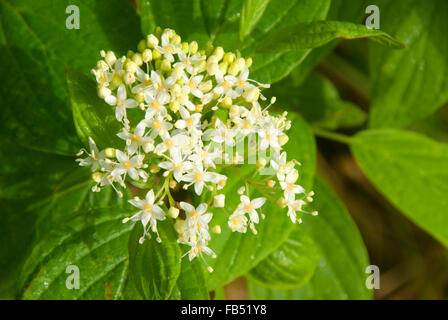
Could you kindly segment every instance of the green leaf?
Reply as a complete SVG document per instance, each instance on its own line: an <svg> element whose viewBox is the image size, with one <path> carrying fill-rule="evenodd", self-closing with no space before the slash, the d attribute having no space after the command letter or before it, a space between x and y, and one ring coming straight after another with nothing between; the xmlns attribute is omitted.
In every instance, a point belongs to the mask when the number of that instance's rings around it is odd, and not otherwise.
<svg viewBox="0 0 448 320"><path fill-rule="evenodd" d="M359 23L365 15L365 9L367 5L365 0L358 1L332 0L330 10L329 8L327 19L330 20L344 21L356 23ZM335 40L325 45L314 49L313 49L303 62L297 66L293 72L300 76L295 80L299 80L299 84L303 81L319 62L335 48L339 42L339 40Z"/></svg>
<svg viewBox="0 0 448 320"><path fill-rule="evenodd" d="M359 134L352 140L351 149L357 161L365 173L381 193L408 217L418 225L432 235L447 247L448 244L448 203L446 195L448 194L448 145L434 141L416 133L389 129L365 131Z"/></svg>
<svg viewBox="0 0 448 320"><path fill-rule="evenodd" d="M128 277L128 262L127 241L132 225L123 225L121 221L123 217L129 215L129 209L123 200L118 200L113 190L108 189L96 194L90 193L90 184L79 189L69 189L53 195L50 202L33 210L32 213L42 218L45 217L51 221L50 225L37 223L37 228L43 231L37 235L34 247L22 270L21 280L24 288L23 299L120 299ZM79 268L80 289L69 289L66 285L66 279L73 273L66 273L67 267L73 265ZM59 211L70 205L76 204L71 210ZM118 201L121 205L112 205ZM49 215L56 216L51 219ZM81 190L86 192L75 192Z"/></svg>
<svg viewBox="0 0 448 320"><path fill-rule="evenodd" d="M245 37L251 33L255 25L259 22L270 0L244 0L243 4L240 21L240 28L239 32L240 36L240 41L243 41Z"/></svg>
<svg viewBox="0 0 448 320"><path fill-rule="evenodd" d="M404 1L377 1L381 9L381 18L382 28L394 34L405 43L408 49L400 51L391 51L378 46L371 46L369 55L372 93L372 103L370 119L370 127L375 128L400 128L410 124L416 120L426 117L444 105L448 100L448 81L446 76L448 72L448 41L447 37L448 23L446 16L448 9L448 2L443 0L424 2L416 0L408 0Z"/></svg>
<svg viewBox="0 0 448 320"><path fill-rule="evenodd" d="M397 48L404 48L403 44L396 40L386 33L380 30L370 29L363 25L355 24L347 22L333 21L315 21L317 22L304 23L284 28L269 36L257 49L258 52L263 53L272 52L281 53L296 50L304 50L319 47L335 39L350 39L369 38L384 45L391 46Z"/></svg>
<svg viewBox="0 0 448 320"><path fill-rule="evenodd" d="M368 299L372 298L372 292L365 287L366 274L365 269L369 264L367 253L360 234L356 226L345 208L336 195L317 178L314 185L315 196L311 209L319 211L319 215L315 217L308 215L304 216L302 227L313 240L318 247L323 256L318 265L309 283L299 288L291 290L273 290L262 287L253 282L249 282L249 292L252 299Z"/></svg>
<svg viewBox="0 0 448 320"><path fill-rule="evenodd" d="M210 223L211 226L220 225L222 230L221 234L212 237L209 246L217 255L217 259L207 259L208 263L214 268L214 272L208 274L206 278L208 290L213 290L246 273L277 248L287 237L292 230L294 225L286 215L286 211L279 209L275 202L267 201L262 209L266 216L257 226L258 235L254 235L250 230L244 234L237 232L232 233L227 224L229 211L240 202L237 189L244 185L243 179L253 172L250 165L244 165L245 169L237 168L230 172L234 177L222 191L226 196L226 203L231 204L231 208L220 209L214 210L214 217ZM316 156L315 141L310 129L300 117L292 115L292 127L288 134L291 141L284 146L290 159L296 159L303 164L299 169L301 176L299 183L309 190L312 184L315 168ZM256 191L251 187L252 197Z"/></svg>
<svg viewBox="0 0 448 320"><path fill-rule="evenodd" d="M0 222L2 229L0 240L4 245L0 247L0 298L15 298L18 292L18 277L20 273L20 269L30 249L34 236L34 226L37 216L26 210L29 204L47 196L56 189L62 179L77 166L73 158L41 152L21 147L5 139L0 149L0 162L2 166L2 173L0 177L0 200L2 211Z"/></svg>
<svg viewBox="0 0 448 320"><path fill-rule="evenodd" d="M274 289L279 289L284 290L297 288L307 283L313 275L321 256L318 248L312 239L298 225L281 246L278 248L265 259L260 262L255 268L250 271L249 275L250 279L262 286Z"/></svg>
<svg viewBox="0 0 448 320"><path fill-rule="evenodd" d="M203 262L197 259L191 261L186 257L182 259L181 272L177 280L175 289L172 291L176 291L175 295L171 294L171 298L177 299L188 300L206 300L210 299L209 293L206 287L204 272L201 263Z"/></svg>
<svg viewBox="0 0 448 320"><path fill-rule="evenodd" d="M101 99L98 96L94 80L84 75L78 71L70 68L66 72L67 82L70 94L73 116L75 125L79 138L83 141L84 145L88 145L88 138L92 137L100 149L108 147L116 147L118 148L123 146L123 141L116 136L121 130L122 127L115 117L114 108L108 105Z"/></svg>
<svg viewBox="0 0 448 320"><path fill-rule="evenodd" d="M19 0L0 0L0 73L9 75L2 82L0 93L2 104L0 115L1 126L0 136L14 141L19 144L50 152L69 155L75 154L79 149L80 144L73 126L64 74L64 67L69 66L75 67L87 74L97 61L101 49L110 49L123 54L129 49L136 46L140 36L137 16L128 1L112 0L101 0L71 1L80 9L80 29L67 29L65 23L67 2L46 0L39 1Z"/></svg>
<svg viewBox="0 0 448 320"><path fill-rule="evenodd" d="M2 173L0 177L0 198L20 200L39 197L48 195L54 189L61 179L77 166L73 158L36 151L28 148L24 148L5 139L2 143L0 150L0 162L2 165Z"/></svg>
<svg viewBox="0 0 448 320"><path fill-rule="evenodd" d="M297 66L301 63L310 52L310 50L303 50L286 53L269 53L259 54L253 51L260 43L264 43L268 35L282 28L296 24L300 22L308 22L325 19L327 13L330 6L330 0L296 0L287 2L280 0L271 0L268 5L258 23L253 29L252 33L245 38L244 42L240 43L240 47L235 46L239 43L237 30L238 31L239 18L241 7L236 4L232 7L232 2L241 3L237 0L231 2L228 9L222 26L214 39L214 44L223 46L227 50L234 50L239 49L243 55L249 55L253 57L253 64L250 69L251 72L250 77L264 83L273 83L280 80L287 75Z"/></svg>
<svg viewBox="0 0 448 320"><path fill-rule="evenodd" d="M277 104L289 110L293 110L298 112L313 126L333 130L341 128L355 127L364 123L367 117L365 113L356 105L350 102L341 99L337 90L329 80L316 73L312 73L302 85L302 75L297 73L302 71L298 69L293 71L287 78L273 85L266 92L266 96L275 96L277 99Z"/></svg>
<svg viewBox="0 0 448 320"><path fill-rule="evenodd" d="M143 233L143 229L141 223L136 224L129 239L129 255L131 276L136 288L145 299L168 299L175 286L181 271L181 251L176 241L177 237L170 221L158 222L158 229L162 242L157 242L155 236L150 239L146 239L144 243L140 245L139 240ZM182 286L185 286L185 282L181 282Z"/></svg>

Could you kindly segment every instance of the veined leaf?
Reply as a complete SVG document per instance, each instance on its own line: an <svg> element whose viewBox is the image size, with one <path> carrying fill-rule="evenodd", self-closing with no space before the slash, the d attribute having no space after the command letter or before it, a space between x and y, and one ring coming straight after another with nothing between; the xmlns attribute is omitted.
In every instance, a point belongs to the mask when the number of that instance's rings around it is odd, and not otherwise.
<svg viewBox="0 0 448 320"><path fill-rule="evenodd" d="M79 137L83 141L84 145L88 145L88 138L92 137L100 149L111 147L119 148L123 146L123 141L118 138L116 134L121 131L122 127L115 117L114 107L109 106L101 99L98 96L94 80L82 74L74 69L67 69L66 74L75 126Z"/></svg>
<svg viewBox="0 0 448 320"><path fill-rule="evenodd" d="M297 288L307 283L311 278L321 257L319 250L314 242L300 226L296 226L283 244L267 257L263 260L253 269L249 273L249 279L262 286L274 289L279 289L284 290Z"/></svg>
<svg viewBox="0 0 448 320"><path fill-rule="evenodd" d="M369 58L373 100L371 109L370 124L371 128L400 128L408 125L415 121L426 117L448 102L448 64L447 60L448 52L448 23L446 16L448 9L448 2L443 0L427 1L406 0L402 1L374 1L381 9L381 27L385 30L394 34L406 44L407 50L394 51L374 45L370 47Z"/></svg>
<svg viewBox="0 0 448 320"><path fill-rule="evenodd" d="M304 230L312 239L322 253L322 257L310 281L305 285L299 288L291 290L272 290L258 285L254 282L249 281L249 291L252 299L290 299L295 300L306 299L372 299L372 292L365 285L366 274L365 269L369 264L367 253L359 232L344 206L332 191L317 178L314 184L315 198L311 206L313 210L319 210L319 215L315 217L308 215L304 216L302 226Z"/></svg>
<svg viewBox="0 0 448 320"><path fill-rule="evenodd" d="M448 202L447 198L448 190L448 145L439 143L419 134L405 131L384 129L360 132L352 141L351 148L357 161L365 173L381 193L408 217L446 246L448 245Z"/></svg>
<svg viewBox="0 0 448 320"><path fill-rule="evenodd" d="M20 0L0 0L0 73L6 75L0 88L0 96L3 104L0 113L1 128L0 136L35 149L59 154L72 155L78 151L80 144L73 126L73 120L69 104L63 68L67 66L75 67L87 74L94 66L99 57L100 50L114 50L118 53L125 54L127 50L137 45L140 35L137 16L128 1L114 0L102 0L70 1L79 7L80 15L80 29L67 29L65 22L68 17L66 11L69 2L45 0L38 1Z"/></svg>
<svg viewBox="0 0 448 320"><path fill-rule="evenodd" d="M90 185L82 187L86 193L79 193L68 190L57 199L57 193L49 203L41 207L33 209L30 213L51 220L50 225L37 224L37 228L44 230L37 235L35 245L23 268L21 277L24 299L116 299L123 298L122 291L127 286L128 270L128 263L127 240L132 226L120 223L123 217L129 215L129 209L124 201L120 206L115 205L111 206L116 200L111 198L117 198L113 190L105 190L101 193L90 194ZM68 277L75 272L71 268L79 268L79 289L70 289L67 283L73 283ZM58 211L74 203L78 204L70 211ZM49 217L53 216L62 215L62 217ZM91 201L97 205L94 207Z"/></svg>
<svg viewBox="0 0 448 320"><path fill-rule="evenodd" d="M384 45L390 46L403 49L404 45L383 31L375 29L370 29L363 25L337 21L315 21L317 22L304 23L284 28L269 36L256 50L262 53L270 52L281 53L296 50L304 50L319 47L337 38L348 39L370 38Z"/></svg>
<svg viewBox="0 0 448 320"><path fill-rule="evenodd" d="M176 283L176 286L173 291L175 294L171 293L171 298L175 299L190 300L206 300L210 299L210 296L206 286L203 268L202 269L201 263L204 263L197 259L191 261L186 257L182 258L181 271Z"/></svg>
<svg viewBox="0 0 448 320"><path fill-rule="evenodd" d="M176 241L177 237L170 221L158 222L158 231L160 235L161 242L156 241L155 236L150 239L146 239L143 244L139 244L139 238L142 236L143 230L141 223L136 224L129 239L129 255L131 276L136 288L142 296L146 299L156 300L169 298L175 286L181 271L181 251ZM180 285L185 286L184 281Z"/></svg>
<svg viewBox="0 0 448 320"><path fill-rule="evenodd" d="M255 25L259 22L270 0L244 0L242 9L241 13L239 33L240 35L240 41L243 41L246 36L251 33Z"/></svg>

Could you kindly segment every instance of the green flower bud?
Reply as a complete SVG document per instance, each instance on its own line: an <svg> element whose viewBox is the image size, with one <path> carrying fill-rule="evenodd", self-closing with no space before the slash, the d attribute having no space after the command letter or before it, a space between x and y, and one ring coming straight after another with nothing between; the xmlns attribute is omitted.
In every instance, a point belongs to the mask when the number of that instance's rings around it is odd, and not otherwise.
<svg viewBox="0 0 448 320"><path fill-rule="evenodd" d="M141 40L138 44L137 48L140 53L141 51L141 53L147 48L146 46L146 42L145 40Z"/></svg>
<svg viewBox="0 0 448 320"><path fill-rule="evenodd" d="M197 53L198 49L198 43L196 41L192 41L190 44L190 54L193 55L196 53Z"/></svg>

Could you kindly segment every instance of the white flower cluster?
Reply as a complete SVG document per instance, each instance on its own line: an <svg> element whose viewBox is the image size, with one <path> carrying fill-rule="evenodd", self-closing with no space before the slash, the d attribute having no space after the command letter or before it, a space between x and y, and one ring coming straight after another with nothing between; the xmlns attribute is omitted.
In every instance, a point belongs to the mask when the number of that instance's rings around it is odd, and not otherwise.
<svg viewBox="0 0 448 320"><path fill-rule="evenodd" d="M157 235L157 240L161 241L157 229L157 221L164 220L167 215L176 220L175 227L179 234L178 241L191 247L188 253L190 260L204 253L212 257L217 256L207 246L210 239L209 224L212 218L211 207L225 208L229 215L228 225L232 231L246 232L248 226L256 233L255 224L259 223L259 212L267 199L263 197L249 200L249 186L252 182L257 189L276 189L284 195L274 199L281 207L288 207L288 215L294 223L298 220L295 212L304 212L301 207L307 202L312 201L312 193L306 194L304 189L296 183L299 174L295 168L297 161L288 161L282 147L289 139L285 133L292 125L286 119L286 113L279 116L271 116L267 109L276 99L263 109L260 102L266 100L259 89L269 87L249 78L249 68L252 61L230 52L225 53L221 47L209 47L199 52L197 42L185 43L172 29L157 30L139 43L137 53L129 51L127 55L117 59L113 52L101 52L102 59L92 71L97 80L99 97L115 108L115 118L124 126L117 136L123 140L124 150L107 148L100 152L91 138L89 151L83 149L79 154L88 153L88 158L78 160L81 166L92 166L92 176L96 184L91 190L98 191L104 186L110 185L121 195L118 186L126 188L125 181L145 183L151 178L151 188L143 199L136 197L128 202L140 210L132 216L123 220L141 221L145 230L140 243L153 232ZM245 181L245 186L239 190L241 203L234 209L227 210L224 194L217 194L225 187L228 176L223 174L222 168L242 163L245 158L240 154L232 154L227 151L250 135L258 136L258 151L270 150L270 163L275 172L256 181ZM205 201L196 207L185 201L177 202L171 194L181 186L185 190L192 190ZM257 161L257 172L268 163L264 157ZM220 226L215 226L212 231L220 234ZM281 188L276 187L275 176ZM205 198L203 192L211 193Z"/></svg>

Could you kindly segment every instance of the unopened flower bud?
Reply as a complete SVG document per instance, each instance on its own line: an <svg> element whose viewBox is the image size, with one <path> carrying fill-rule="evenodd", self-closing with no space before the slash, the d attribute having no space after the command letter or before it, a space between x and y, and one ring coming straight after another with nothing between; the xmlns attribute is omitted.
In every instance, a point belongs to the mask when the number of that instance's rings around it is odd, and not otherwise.
<svg viewBox="0 0 448 320"><path fill-rule="evenodd" d="M166 72L170 70L171 70L171 64L169 60L168 59L164 59L161 64L160 68L161 70Z"/></svg>
<svg viewBox="0 0 448 320"><path fill-rule="evenodd" d="M178 217L179 213L179 209L175 207L170 207L168 211L168 216L172 217L170 218L176 219Z"/></svg>
<svg viewBox="0 0 448 320"><path fill-rule="evenodd" d="M114 52L110 51L108 51L105 57L106 62L111 66L113 66L116 61L117 60L115 55Z"/></svg>
<svg viewBox="0 0 448 320"><path fill-rule="evenodd" d="M231 53L232 52L228 52L224 54L223 61L228 63L229 64L233 63L234 62L236 58L235 54Z"/></svg>
<svg viewBox="0 0 448 320"><path fill-rule="evenodd" d="M281 208L285 208L287 205L287 204L286 200L282 197L280 198L276 201L277 205Z"/></svg>
<svg viewBox="0 0 448 320"><path fill-rule="evenodd" d="M207 72L211 75L215 75L219 69L219 67L217 63L212 63L210 64L211 63L207 64Z"/></svg>
<svg viewBox="0 0 448 320"><path fill-rule="evenodd" d="M248 68L251 67L251 66L253 62L252 58L250 57L245 59L245 63Z"/></svg>
<svg viewBox="0 0 448 320"><path fill-rule="evenodd" d="M188 42L183 42L181 46L182 51L186 54L190 53L189 52L189 46Z"/></svg>
<svg viewBox="0 0 448 320"><path fill-rule="evenodd" d="M265 167L267 162L265 158L259 158L258 160L257 158L256 167L259 170Z"/></svg>
<svg viewBox="0 0 448 320"><path fill-rule="evenodd" d="M213 55L217 57L218 61L219 61L223 58L224 54L224 50L223 48L219 46L220 47L216 47L213 53Z"/></svg>
<svg viewBox="0 0 448 320"><path fill-rule="evenodd" d="M99 172L94 172L92 175L92 180L97 183L98 183L102 180L103 174Z"/></svg>
<svg viewBox="0 0 448 320"><path fill-rule="evenodd" d="M221 234L221 229L220 225L216 225L212 228L212 232L216 234Z"/></svg>
<svg viewBox="0 0 448 320"><path fill-rule="evenodd" d="M105 156L109 158L115 158L115 149L110 147L108 148L106 148L104 152Z"/></svg>
<svg viewBox="0 0 448 320"><path fill-rule="evenodd" d="M273 180L268 180L267 185L269 188L273 188L275 185L277 183Z"/></svg>
<svg viewBox="0 0 448 320"><path fill-rule="evenodd" d="M140 53L143 53L144 50L147 49L146 42L145 40L141 40L138 44L137 48Z"/></svg>
<svg viewBox="0 0 448 320"><path fill-rule="evenodd" d="M198 43L196 41L192 41L189 46L190 54L193 55L196 53L197 53L198 49Z"/></svg>
<svg viewBox="0 0 448 320"><path fill-rule="evenodd" d="M221 102L221 106L224 108L229 109L232 105L232 99L229 97L225 97Z"/></svg>
<svg viewBox="0 0 448 320"><path fill-rule="evenodd" d="M155 35L151 34L147 36L147 40L146 44L148 48L153 49L159 44L159 40Z"/></svg>
<svg viewBox="0 0 448 320"><path fill-rule="evenodd" d="M251 87L243 93L243 95L244 99L248 102L253 102L258 100L260 92L258 88L254 87Z"/></svg>
<svg viewBox="0 0 448 320"><path fill-rule="evenodd" d="M149 49L145 49L142 54L142 58L143 62L147 63L152 60L152 51Z"/></svg>
<svg viewBox="0 0 448 320"><path fill-rule="evenodd" d="M142 55L141 53L137 53L132 57L132 61L138 66L141 66L143 63Z"/></svg>
<svg viewBox="0 0 448 320"><path fill-rule="evenodd" d="M214 49L213 45L209 44L205 47L205 55L207 55L207 56L211 55Z"/></svg>
<svg viewBox="0 0 448 320"><path fill-rule="evenodd" d="M104 87L100 87L98 91L98 93L99 97L103 99L107 96L111 94L111 90L108 88Z"/></svg>
<svg viewBox="0 0 448 320"><path fill-rule="evenodd" d="M279 145L282 146L286 144L288 142L289 138L286 134L282 134L284 135L279 136L278 141Z"/></svg>
<svg viewBox="0 0 448 320"><path fill-rule="evenodd" d="M155 60L159 59L162 55L157 49L153 49L152 52L152 56L153 60Z"/></svg>

